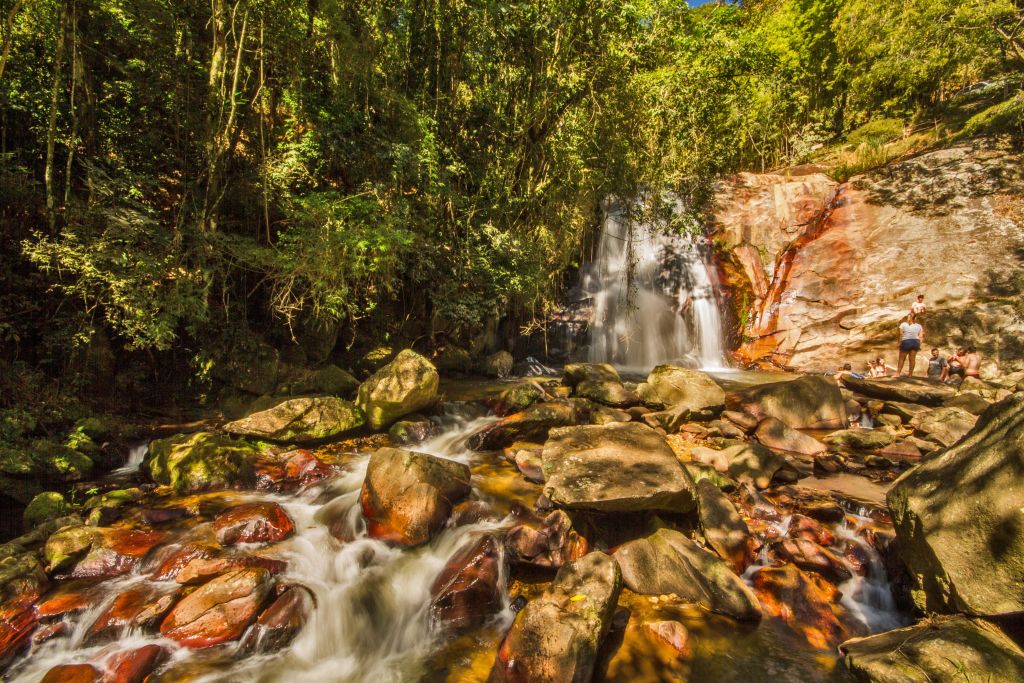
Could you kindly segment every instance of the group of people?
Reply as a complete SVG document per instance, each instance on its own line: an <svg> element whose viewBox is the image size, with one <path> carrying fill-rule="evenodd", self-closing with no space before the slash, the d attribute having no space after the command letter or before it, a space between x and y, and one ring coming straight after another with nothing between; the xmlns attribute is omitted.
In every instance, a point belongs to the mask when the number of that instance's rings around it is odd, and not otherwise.
<svg viewBox="0 0 1024 683"><path fill-rule="evenodd" d="M907 376L914 376L917 354L921 351L924 340L924 328L920 321L927 309L923 295L918 295L909 312L899 325L898 367L894 368L886 364L882 356L869 361L865 374L854 372L850 363L846 363L836 375L837 380L847 375L858 378L870 377L902 376L904 365L908 368ZM972 345L959 348L947 357L936 347L932 347L928 360L927 377L932 380L945 383L957 383L967 377L979 377L982 361L981 356Z"/></svg>

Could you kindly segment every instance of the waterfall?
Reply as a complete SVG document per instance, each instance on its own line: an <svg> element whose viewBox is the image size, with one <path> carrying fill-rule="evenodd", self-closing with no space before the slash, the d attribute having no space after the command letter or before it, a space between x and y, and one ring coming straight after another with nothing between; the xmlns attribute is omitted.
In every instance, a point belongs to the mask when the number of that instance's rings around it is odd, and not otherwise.
<svg viewBox="0 0 1024 683"><path fill-rule="evenodd" d="M593 316L590 324L588 359L593 362L609 362L625 368L646 370L660 363L672 362L708 369L721 369L725 364L722 325L714 278L699 238L691 234L670 233L657 219L633 220L623 203L607 201L604 206L603 226L594 260L582 268L581 287L592 302ZM676 201L676 210L682 209L681 203Z"/></svg>

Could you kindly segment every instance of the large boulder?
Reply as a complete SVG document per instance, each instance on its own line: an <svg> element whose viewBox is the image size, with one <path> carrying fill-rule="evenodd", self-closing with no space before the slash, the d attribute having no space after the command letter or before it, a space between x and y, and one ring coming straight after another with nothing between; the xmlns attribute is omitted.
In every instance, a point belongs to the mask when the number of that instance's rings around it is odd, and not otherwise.
<svg viewBox="0 0 1024 683"><path fill-rule="evenodd" d="M703 372L679 366L666 364L655 367L649 374L642 396L645 404L660 408L681 408L694 413L706 410L720 411L725 402L725 393L710 376Z"/></svg>
<svg viewBox="0 0 1024 683"><path fill-rule="evenodd" d="M362 426L367 421L363 411L352 403L332 396L296 398L284 401L267 410L253 413L239 420L226 424L223 429L232 435L246 436L282 442L297 443L319 441Z"/></svg>
<svg viewBox="0 0 1024 683"><path fill-rule="evenodd" d="M581 420L582 410L577 403L570 401L554 401L542 403L534 403L521 412L510 415L482 428L469 437L467 444L470 448L476 451L497 450L518 441L543 441L552 428L574 425Z"/></svg>
<svg viewBox="0 0 1024 683"><path fill-rule="evenodd" d="M759 385L736 391L726 395L726 405L730 410L747 413L761 420L771 417L776 418L794 429L839 429L847 426L846 405L839 387L831 378L818 375L808 375L792 380Z"/></svg>
<svg viewBox="0 0 1024 683"><path fill-rule="evenodd" d="M103 578L124 574L135 569L150 550L165 540L167 533L157 531L139 531L121 528L82 526L66 526L47 538L43 553L49 573L66 573L73 578Z"/></svg>
<svg viewBox="0 0 1024 683"><path fill-rule="evenodd" d="M676 594L683 600L697 604L708 610L726 615L742 621L755 621L760 619L761 613L756 597L741 579L720 559L678 532L664 527L648 537L625 543L615 551L614 556L621 568L624 585L635 593L649 595Z"/></svg>
<svg viewBox="0 0 1024 683"><path fill-rule="evenodd" d="M431 587L430 613L434 622L455 631L463 631L479 625L501 609L504 572L502 566L504 560L500 543L494 535L487 534L464 547L450 559Z"/></svg>
<svg viewBox="0 0 1024 683"><path fill-rule="evenodd" d="M973 431L958 443L903 474L890 489L886 500L892 515L901 557L921 589L915 593L915 601L929 611L959 611L975 615L997 615L1024 611L1024 528L1021 517L1024 501L1024 393L1018 393L984 412Z"/></svg>
<svg viewBox="0 0 1024 683"><path fill-rule="evenodd" d="M847 636L846 631L836 616L834 605L839 602L840 594L833 585L820 576L804 572L791 563L776 567L764 567L751 576L751 583L764 612L782 620L804 639L812 647L823 650L832 650Z"/></svg>
<svg viewBox="0 0 1024 683"><path fill-rule="evenodd" d="M371 456L360 497L363 512L371 536L406 546L414 546L424 544L445 525L453 506L470 494L470 470L466 465L430 455L394 448L381 448Z"/></svg>
<svg viewBox="0 0 1024 683"><path fill-rule="evenodd" d="M247 633L241 646L247 650L263 653L277 651L288 645L294 638L305 624L315 607L314 597L309 590L301 586L291 586L283 591L260 615L253 626Z"/></svg>
<svg viewBox="0 0 1024 683"><path fill-rule="evenodd" d="M621 577L618 564L609 556L599 552L593 552L561 568L554 581L541 596L529 602L519 613L500 645L489 679L492 683L516 683L528 681L532 683L583 683L591 680L599 647L609 629L621 588Z"/></svg>
<svg viewBox="0 0 1024 683"><path fill-rule="evenodd" d="M255 618L272 587L271 575L265 568L249 567L230 572L213 579L180 601L166 617L160 627L160 634L189 648L198 649L212 647L238 638Z"/></svg>
<svg viewBox="0 0 1024 683"><path fill-rule="evenodd" d="M720 450L703 447L691 448L690 456L696 462L714 467L717 471L727 475L741 483L751 483L759 489L767 488L776 474L786 466L786 462L783 458L767 448L757 443L734 443Z"/></svg>
<svg viewBox="0 0 1024 683"><path fill-rule="evenodd" d="M536 403L546 401L550 398L545 390L538 382L527 380L515 384L503 390L499 397L495 411L498 415L505 416L522 411Z"/></svg>
<svg viewBox="0 0 1024 683"><path fill-rule="evenodd" d="M574 387L584 381L600 382L605 381L622 383L619 373L612 365L605 363L569 363L564 368L564 384Z"/></svg>
<svg viewBox="0 0 1024 683"><path fill-rule="evenodd" d="M845 656L846 667L860 680L872 683L930 683L934 681L1024 681L1024 654L1018 645L996 627L984 621L955 616L928 620L906 628L896 629L868 637L851 639L841 644L840 650Z"/></svg>
<svg viewBox="0 0 1024 683"><path fill-rule="evenodd" d="M843 385L862 395L881 400L932 406L942 405L945 400L954 396L956 392L955 387L923 378L913 377L903 377L869 378L859 379L847 376L843 378Z"/></svg>
<svg viewBox="0 0 1024 683"><path fill-rule="evenodd" d="M770 417L763 420L756 430L755 436L762 445L777 450L809 456L817 455L828 451L827 446L811 436L790 427L777 418Z"/></svg>
<svg viewBox="0 0 1024 683"><path fill-rule="evenodd" d="M213 523L213 527L218 542L225 547L238 544L273 543L283 540L294 533L294 524L286 512L278 503L264 501L244 504L233 507L217 516Z"/></svg>
<svg viewBox="0 0 1024 683"><path fill-rule="evenodd" d="M955 407L942 407L918 414L910 422L910 426L914 428L916 433L943 446L950 446L957 442L973 428L978 418L973 414L961 408Z"/></svg>
<svg viewBox="0 0 1024 683"><path fill-rule="evenodd" d="M578 383L574 390L574 396L591 400L606 406L619 407L629 407L638 404L640 400L636 392L624 387L622 383L616 380L585 380Z"/></svg>
<svg viewBox="0 0 1024 683"><path fill-rule="evenodd" d="M349 397L356 391L360 383L351 373L333 364L329 364L305 373L299 377L279 387L275 393L280 395L295 396L312 394Z"/></svg>
<svg viewBox="0 0 1024 683"><path fill-rule="evenodd" d="M172 487L179 494L231 488L238 486L250 486L253 482L253 460L259 453L254 447L246 443L208 432L201 432L193 434L182 434L151 442L141 468L147 472L155 483Z"/></svg>
<svg viewBox="0 0 1024 683"><path fill-rule="evenodd" d="M708 543L723 560L737 572L743 572L753 559L752 537L746 524L732 503L710 478L701 478L696 484L699 520L703 534Z"/></svg>
<svg viewBox="0 0 1024 683"><path fill-rule="evenodd" d="M514 364L514 357L507 351L501 350L481 359L478 367L480 372L484 375L497 378L506 378L510 376L512 372Z"/></svg>
<svg viewBox="0 0 1024 683"><path fill-rule="evenodd" d="M555 510L542 520L540 525L522 523L510 528L505 537L505 548L510 562L548 568L558 568L585 555L588 550L588 541L576 531L568 514L562 510Z"/></svg>
<svg viewBox="0 0 1024 683"><path fill-rule="evenodd" d="M376 430L385 429L399 418L432 405L436 401L439 382L439 376L433 365L424 357L411 350L407 349L400 352L392 361L375 372L358 388L356 404L364 411L369 425Z"/></svg>
<svg viewBox="0 0 1024 683"><path fill-rule="evenodd" d="M694 483L663 437L651 428L637 423L612 423L605 425L590 425L553 429L543 451L544 494L555 505L565 508L609 512L656 510L683 512L693 509L695 502Z"/></svg>

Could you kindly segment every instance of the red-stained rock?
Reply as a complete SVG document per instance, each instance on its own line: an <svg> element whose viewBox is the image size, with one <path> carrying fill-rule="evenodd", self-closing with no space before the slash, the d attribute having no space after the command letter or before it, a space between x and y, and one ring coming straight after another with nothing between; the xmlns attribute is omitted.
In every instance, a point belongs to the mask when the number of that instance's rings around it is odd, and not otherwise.
<svg viewBox="0 0 1024 683"><path fill-rule="evenodd" d="M873 558L867 549L862 545L848 540L843 551L843 557L858 575L865 576L869 571L871 562Z"/></svg>
<svg viewBox="0 0 1024 683"><path fill-rule="evenodd" d="M673 648L683 657L689 657L692 653L692 646L688 631L683 624L677 621L659 621L644 623L644 628L649 634Z"/></svg>
<svg viewBox="0 0 1024 683"><path fill-rule="evenodd" d="M49 619L83 611L93 606L101 596L95 580L79 580L65 582L36 602L35 609L36 616L40 619Z"/></svg>
<svg viewBox="0 0 1024 683"><path fill-rule="evenodd" d="M273 543L283 540L294 533L294 525L291 519L279 504L271 502L255 502L241 505L223 512L214 520L213 524L218 542L226 546L242 543Z"/></svg>
<svg viewBox="0 0 1024 683"><path fill-rule="evenodd" d="M585 555L588 550L588 541L573 529L571 519L566 512L558 510L549 514L538 528L533 524L527 523L518 525L509 530L505 542L510 562L553 568L560 567Z"/></svg>
<svg viewBox="0 0 1024 683"><path fill-rule="evenodd" d="M7 604L0 608L0 667L2 667L29 645L32 631L35 627L38 620L31 606L16 602L12 604Z"/></svg>
<svg viewBox="0 0 1024 683"><path fill-rule="evenodd" d="M49 624L43 625L36 629L32 634L31 641L34 646L40 645L54 638L63 637L70 634L71 630L70 624L65 621L59 621Z"/></svg>
<svg viewBox="0 0 1024 683"><path fill-rule="evenodd" d="M486 535L454 555L432 585L431 592L433 596L430 607L431 616L435 623L456 631L460 631L475 627L501 608L501 565L503 561L502 553L498 540L492 535Z"/></svg>
<svg viewBox="0 0 1024 683"><path fill-rule="evenodd" d="M763 568L752 576L752 584L765 614L781 619L804 638L810 646L824 650L832 650L848 636L832 610L832 604L838 600L839 594L835 587L817 575L805 573L792 564L787 564L780 567Z"/></svg>
<svg viewBox="0 0 1024 683"><path fill-rule="evenodd" d="M56 666L49 670L39 683L98 683L103 680L102 673L94 667L88 664L72 664Z"/></svg>
<svg viewBox="0 0 1024 683"><path fill-rule="evenodd" d="M97 528L94 532L89 550L85 557L77 562L68 574L69 578L103 578L121 575L130 571L137 567L145 555L154 547L161 543L168 535L164 532L152 531L148 532L114 528Z"/></svg>
<svg viewBox="0 0 1024 683"><path fill-rule="evenodd" d="M160 631L162 635L178 642L187 647L198 649L210 647L238 638L256 617L272 586L271 573L261 568L244 568L223 575L210 581L180 601L161 624Z"/></svg>
<svg viewBox="0 0 1024 683"><path fill-rule="evenodd" d="M256 623L246 636L243 647L256 652L270 652L280 650L289 644L303 627L315 606L314 598L307 588L299 586L291 586L278 596L260 615Z"/></svg>
<svg viewBox="0 0 1024 683"><path fill-rule="evenodd" d="M827 547L835 544L835 538L834 534L823 526L817 521L806 516L798 514L794 514L791 518L788 535L793 538L804 538Z"/></svg>
<svg viewBox="0 0 1024 683"><path fill-rule="evenodd" d="M783 540L774 546L775 554L783 560L791 562L801 569L818 573L834 583L845 581L851 577L851 573L840 557L828 548L823 547L811 540L800 538Z"/></svg>
<svg viewBox="0 0 1024 683"><path fill-rule="evenodd" d="M163 581L174 580L185 567L194 560L203 560L215 557L221 551L216 546L196 543L189 543L182 545L172 545L159 549L153 557L147 560L143 568L154 581Z"/></svg>
<svg viewBox="0 0 1024 683"><path fill-rule="evenodd" d="M255 556L228 556L208 559L198 558L191 561L181 569L175 578L176 583L187 585L193 585L203 583L209 579L241 568L259 568L267 570L270 574L275 575L282 573L287 567L287 562L280 560Z"/></svg>
<svg viewBox="0 0 1024 683"><path fill-rule="evenodd" d="M147 583L126 590L117 595L113 602L102 612L88 629L87 638L94 640L116 638L125 628L135 628L146 629L156 625L163 616L171 609L178 597L179 591L169 591Z"/></svg>
<svg viewBox="0 0 1024 683"><path fill-rule="evenodd" d="M334 475L334 469L307 450L297 450L282 455L285 460L285 469L286 477L291 481L297 482L300 489L310 486Z"/></svg>
<svg viewBox="0 0 1024 683"><path fill-rule="evenodd" d="M163 646L151 644L133 650L125 651L115 654L107 660L106 672L103 679L103 683L142 683L151 672L167 658L168 652Z"/></svg>
<svg viewBox="0 0 1024 683"><path fill-rule="evenodd" d="M186 508L180 507L172 507L170 508L163 508L145 509L140 514L142 520L146 523L152 525L157 525L179 520L189 516L189 512Z"/></svg>

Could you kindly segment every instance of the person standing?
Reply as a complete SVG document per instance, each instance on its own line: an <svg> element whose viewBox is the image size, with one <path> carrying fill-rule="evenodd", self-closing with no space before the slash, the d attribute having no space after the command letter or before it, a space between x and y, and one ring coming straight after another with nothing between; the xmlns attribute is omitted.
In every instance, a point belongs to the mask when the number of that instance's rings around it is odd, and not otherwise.
<svg viewBox="0 0 1024 683"><path fill-rule="evenodd" d="M941 356L938 348L933 347L931 350L931 355L928 361L927 375L929 379L934 381L945 382L948 375L948 363L945 357Z"/></svg>
<svg viewBox="0 0 1024 683"><path fill-rule="evenodd" d="M927 309L927 308L924 302L924 294L919 294L916 301L912 304L910 312L916 317L918 317L924 313Z"/></svg>
<svg viewBox="0 0 1024 683"><path fill-rule="evenodd" d="M909 361L908 376L913 376L916 360L916 353L920 351L924 336L922 325L916 321L916 316L911 312L899 326L900 341L899 346L899 357L896 376L901 376L905 361Z"/></svg>

